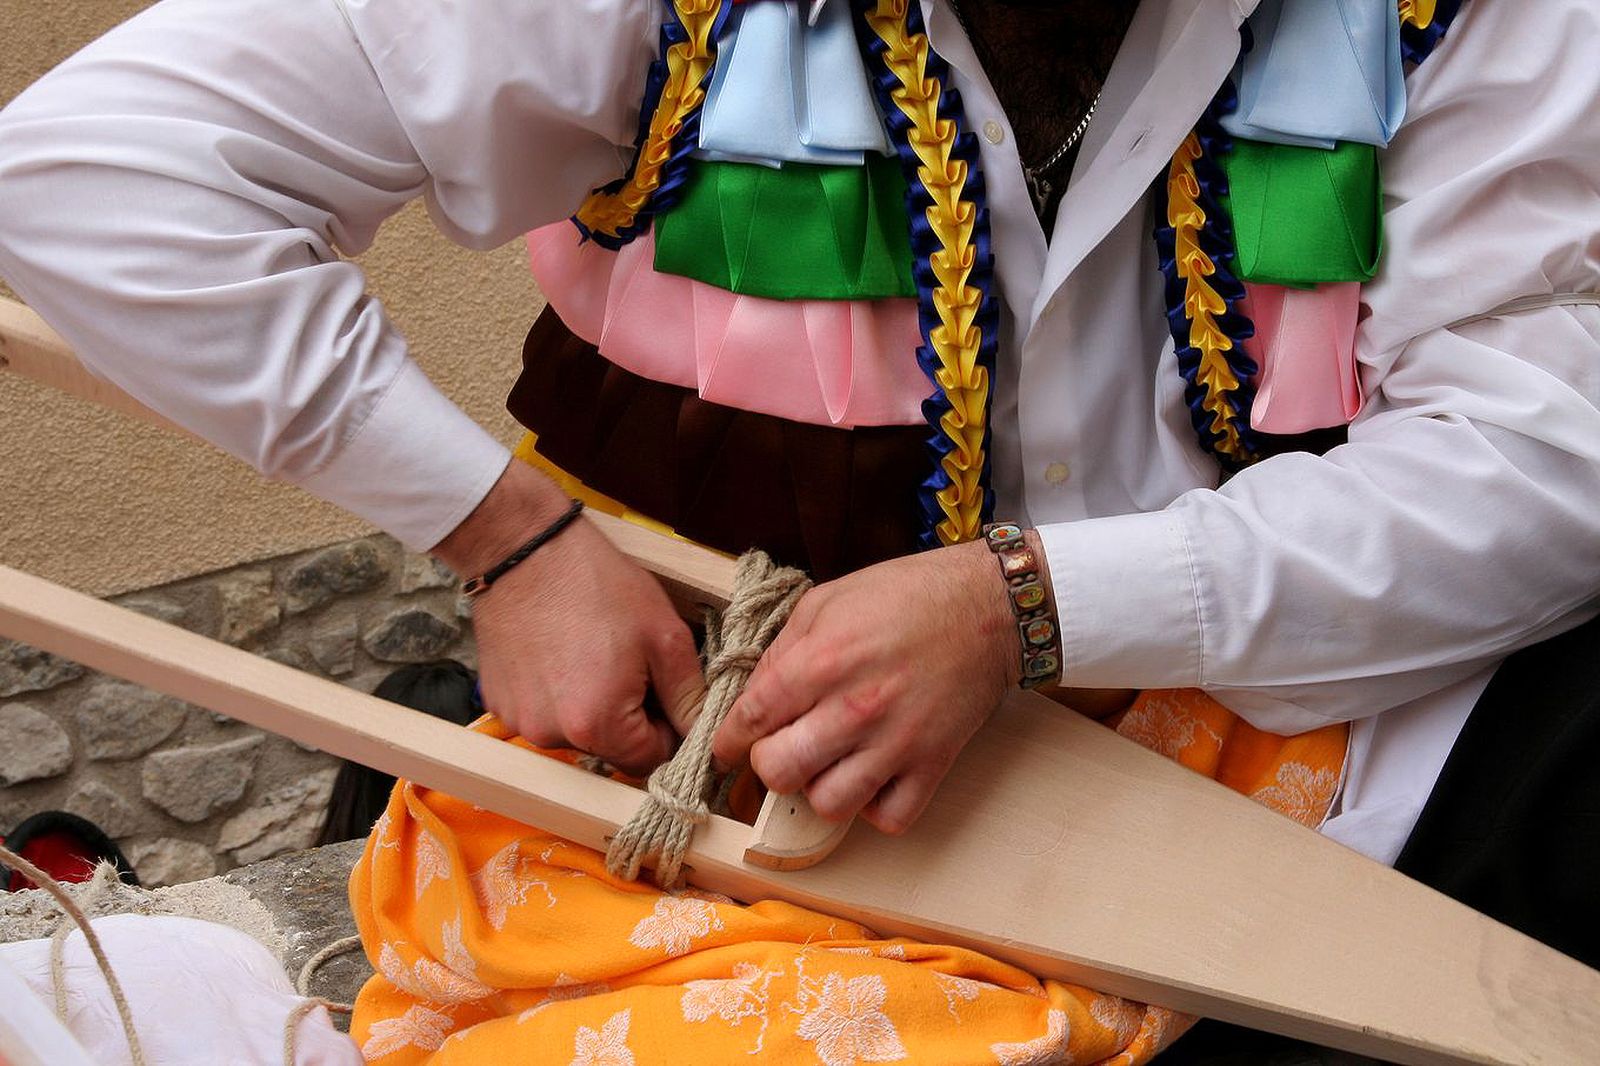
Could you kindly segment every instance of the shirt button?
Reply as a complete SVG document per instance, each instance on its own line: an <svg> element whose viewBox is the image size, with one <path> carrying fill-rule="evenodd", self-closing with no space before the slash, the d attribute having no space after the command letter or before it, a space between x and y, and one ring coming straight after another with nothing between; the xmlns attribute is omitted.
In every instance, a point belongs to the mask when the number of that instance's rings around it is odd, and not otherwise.
<svg viewBox="0 0 1600 1066"><path fill-rule="evenodd" d="M1044 470L1044 480L1051 485L1059 485L1067 481L1070 476L1070 468L1065 462L1051 462Z"/></svg>
<svg viewBox="0 0 1600 1066"><path fill-rule="evenodd" d="M986 140L993 145L998 145L1004 141L1004 130L998 122L993 120L988 120L983 124L982 131Z"/></svg>

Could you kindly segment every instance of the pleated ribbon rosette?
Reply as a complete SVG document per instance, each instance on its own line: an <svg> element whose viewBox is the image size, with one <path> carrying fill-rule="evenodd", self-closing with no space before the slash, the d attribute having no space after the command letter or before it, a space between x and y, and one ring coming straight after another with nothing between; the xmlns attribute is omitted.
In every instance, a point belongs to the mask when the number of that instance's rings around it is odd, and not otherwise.
<svg viewBox="0 0 1600 1066"><path fill-rule="evenodd" d="M1330 149L1342 140L1385 147L1405 118L1406 100L1400 38L1400 16L1395 0L1264 0L1249 20L1254 45L1242 56L1237 73L1238 109L1222 119L1222 127L1234 137L1261 142Z"/></svg>
<svg viewBox="0 0 1600 1066"><path fill-rule="evenodd" d="M699 133L699 154L710 159L777 165L788 162L861 166L868 154L887 155L892 152L870 86L852 22L849 2L831 2L822 7L815 25L807 25L799 0L759 0L734 6L708 90Z"/></svg>

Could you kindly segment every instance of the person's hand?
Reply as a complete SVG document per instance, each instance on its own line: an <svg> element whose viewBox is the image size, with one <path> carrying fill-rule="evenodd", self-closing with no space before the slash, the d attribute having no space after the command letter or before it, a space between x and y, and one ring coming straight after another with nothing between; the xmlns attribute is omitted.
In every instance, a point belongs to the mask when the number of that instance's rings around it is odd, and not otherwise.
<svg viewBox="0 0 1600 1066"><path fill-rule="evenodd" d="M920 815L957 755L1020 677L1020 636L997 563L984 543L971 543L889 561L817 587L805 595L762 659L714 739L714 754L723 765L750 764L768 788L781 793L803 792L819 815L837 822L858 812L885 833L903 832Z"/></svg>
<svg viewBox="0 0 1600 1066"><path fill-rule="evenodd" d="M580 518L472 601L484 706L529 741L544 747L571 747L596 755L631 773L642 774L666 759L676 747L677 733L686 731L703 695L703 680L692 635L654 579L613 547L592 524ZM569 503L550 481L520 462L512 462L489 496L434 552L464 578L483 572L558 517ZM649 714L647 698L652 690L665 719Z"/></svg>

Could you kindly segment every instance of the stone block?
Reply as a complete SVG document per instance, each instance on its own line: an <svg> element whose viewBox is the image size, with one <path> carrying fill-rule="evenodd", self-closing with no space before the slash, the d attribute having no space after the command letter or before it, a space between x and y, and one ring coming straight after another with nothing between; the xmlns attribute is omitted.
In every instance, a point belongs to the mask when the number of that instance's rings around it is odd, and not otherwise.
<svg viewBox="0 0 1600 1066"><path fill-rule="evenodd" d="M325 817L337 770L330 768L310 775L302 781L269 792L259 803L230 818L222 825L217 844L218 850L229 851L237 862L243 864L310 847L315 843Z"/></svg>
<svg viewBox="0 0 1600 1066"><path fill-rule="evenodd" d="M83 676L85 669L80 665L19 642L0 639L0 699L27 692L45 691Z"/></svg>
<svg viewBox="0 0 1600 1066"><path fill-rule="evenodd" d="M272 576L269 571L259 570L230 574L216 580L215 585L219 596L220 624L219 638L231 644L240 645L265 635L281 623L282 613L273 589Z"/></svg>
<svg viewBox="0 0 1600 1066"><path fill-rule="evenodd" d="M141 782L143 797L180 821L193 823L201 821L233 804L243 795L253 776L257 757L266 737L258 734L222 744L186 747L157 753L147 758L142 768Z"/></svg>
<svg viewBox="0 0 1600 1066"><path fill-rule="evenodd" d="M72 749L70 737L53 718L32 706L19 702L0 706L0 788L23 782L57 776L67 770L72 764Z"/></svg>
<svg viewBox="0 0 1600 1066"><path fill-rule="evenodd" d="M188 612L183 606L164 597L141 595L117 599L118 605L163 622L185 627Z"/></svg>
<svg viewBox="0 0 1600 1066"><path fill-rule="evenodd" d="M354 671L358 634L358 627L353 619L342 622L327 624L314 631L307 644L312 659L323 672L332 677L345 677Z"/></svg>
<svg viewBox="0 0 1600 1066"><path fill-rule="evenodd" d="M162 887L204 879L216 873L216 861L210 849L198 843L174 838L160 838L129 845L124 851L145 887Z"/></svg>
<svg viewBox="0 0 1600 1066"><path fill-rule="evenodd" d="M63 809L95 823L110 837L120 838L151 831L157 827L160 821L155 812L140 802L129 800L113 787L101 781L92 779L80 783L63 804Z"/></svg>
<svg viewBox="0 0 1600 1066"><path fill-rule="evenodd" d="M189 706L180 701L122 681L103 678L96 680L73 714L86 755L90 760L126 759L147 753L172 735L184 721Z"/></svg>
<svg viewBox="0 0 1600 1066"><path fill-rule="evenodd" d="M403 663L417 663L431 661L444 655L460 637L460 629L456 624L424 608L408 607L392 611L362 635L362 644L372 657L384 662Z"/></svg>
<svg viewBox="0 0 1600 1066"><path fill-rule="evenodd" d="M378 548L372 542L363 540L333 546L319 551L295 564L283 576L284 605L290 615L295 615L316 608L339 596L370 590L380 585L388 575L388 566Z"/></svg>
<svg viewBox="0 0 1600 1066"><path fill-rule="evenodd" d="M405 557L400 578L400 592L408 594L420 590L450 588L456 584L456 578L453 572L441 562L428 555L408 553Z"/></svg>

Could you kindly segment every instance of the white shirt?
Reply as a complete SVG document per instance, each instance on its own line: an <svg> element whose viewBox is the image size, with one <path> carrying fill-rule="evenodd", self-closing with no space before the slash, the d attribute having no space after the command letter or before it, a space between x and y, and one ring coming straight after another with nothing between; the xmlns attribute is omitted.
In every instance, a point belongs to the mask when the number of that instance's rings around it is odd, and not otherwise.
<svg viewBox="0 0 1600 1066"><path fill-rule="evenodd" d="M1007 121L948 6L923 0L932 41L950 63L982 148L1004 325L993 421L998 512L1035 522L1045 538L1063 626L1067 685L1206 688L1257 726L1283 733L1356 720L1340 809L1324 831L1388 862L1397 854L1466 715L1500 657L1595 614L1600 572L1600 307L1554 306L1457 324L1522 297L1600 290L1600 23L1589 0L1470 1L1440 50L1411 77L1408 121L1384 155L1386 252L1380 280L1365 287L1358 347L1366 405L1341 449L1271 458L1223 485L1193 439L1162 311L1148 190L1233 63L1250 0L1144 0L1107 83L1048 246L1033 216ZM664 10L656 0L165 0L75 56L0 112L0 272L103 374L152 407L254 464L368 518L416 548L431 546L470 512L507 463L507 453L431 387L346 256L365 249L381 221L417 195L452 240L487 248L571 213L587 190L621 174Z"/></svg>

